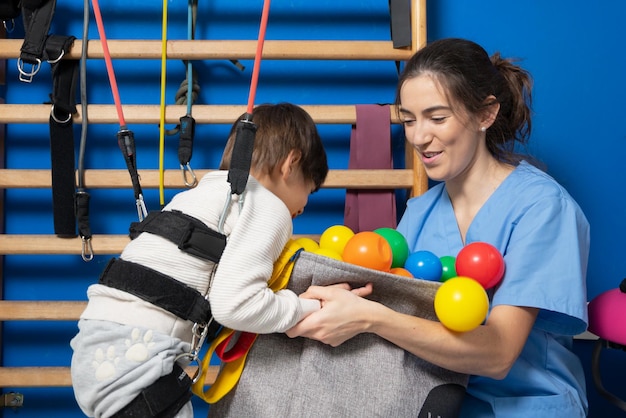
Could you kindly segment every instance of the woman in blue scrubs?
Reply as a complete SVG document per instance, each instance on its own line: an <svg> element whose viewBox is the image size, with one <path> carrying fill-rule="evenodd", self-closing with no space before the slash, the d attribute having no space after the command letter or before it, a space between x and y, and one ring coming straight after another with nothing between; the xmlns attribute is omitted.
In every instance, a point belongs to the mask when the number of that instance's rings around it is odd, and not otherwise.
<svg viewBox="0 0 626 418"><path fill-rule="evenodd" d="M589 225L577 203L555 180L514 152L514 145L526 143L531 131L531 77L525 70L497 54L491 57L478 44L462 39L443 39L432 43L417 52L407 64L399 81L397 103L407 140L416 150L430 179L440 182L423 195L410 200L397 229L407 238L411 251L428 250L440 256L457 254L464 245L479 241L491 243L503 254L506 265L505 277L490 293L490 312L484 324L469 332L457 333L446 329L441 323L398 313L380 304L361 297L372 293L371 285L350 291L344 287L311 287L302 297L321 299L323 308L304 320L287 333L291 336L305 336L335 346L360 333L373 333L432 363L471 376L462 410L461 417L585 417L587 410L584 375L579 359L571 351L572 337L586 330L587 319L585 281L589 247Z"/></svg>

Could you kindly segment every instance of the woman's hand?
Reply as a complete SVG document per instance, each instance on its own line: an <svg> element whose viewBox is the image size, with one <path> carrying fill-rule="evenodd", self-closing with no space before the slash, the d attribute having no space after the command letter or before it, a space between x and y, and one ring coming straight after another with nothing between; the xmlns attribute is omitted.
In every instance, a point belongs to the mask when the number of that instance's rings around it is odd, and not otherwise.
<svg viewBox="0 0 626 418"><path fill-rule="evenodd" d="M337 346L356 335L367 330L367 322L361 319L368 317L367 313L371 311L370 304L376 303L362 298L372 293L373 288L371 284L353 289L348 284L341 284L326 287L312 286L299 297L320 300L322 309L311 314L285 333L292 338L300 336L314 339L333 346ZM359 310L363 311L363 315L354 315ZM355 322L350 318L361 318Z"/></svg>

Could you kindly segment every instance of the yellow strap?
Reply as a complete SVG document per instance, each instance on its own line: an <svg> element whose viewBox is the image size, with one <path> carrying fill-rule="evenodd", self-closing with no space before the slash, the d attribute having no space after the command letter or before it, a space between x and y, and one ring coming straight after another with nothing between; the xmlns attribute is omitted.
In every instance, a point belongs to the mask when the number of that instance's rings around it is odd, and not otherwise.
<svg viewBox="0 0 626 418"><path fill-rule="evenodd" d="M201 366L200 375L196 381L192 386L192 392L208 403L214 403L218 401L235 387L243 371L249 349L245 354L233 361L225 363L224 362L215 381L208 390L204 391L204 382L210 363L210 361L217 346L229 337L236 331L224 327L220 332L207 351L202 361ZM302 248L293 240L289 240L276 262L275 262L272 276L268 282L268 286L275 292L286 287L290 278L294 265L293 256Z"/></svg>

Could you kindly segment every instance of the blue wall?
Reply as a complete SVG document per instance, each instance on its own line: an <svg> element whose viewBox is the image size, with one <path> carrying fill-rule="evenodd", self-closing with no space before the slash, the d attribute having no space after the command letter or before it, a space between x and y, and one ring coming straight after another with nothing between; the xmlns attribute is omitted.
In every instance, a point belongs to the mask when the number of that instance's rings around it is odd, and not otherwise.
<svg viewBox="0 0 626 418"><path fill-rule="evenodd" d="M622 121L626 60L622 55L626 3L615 0L601 2L555 0L551 2L529 0L525 2L434 0L428 2L428 39L456 36L474 39L491 52L499 51L505 56L518 57L535 78L534 123L530 151L547 164L549 173L562 183L578 201L592 225L592 245L588 279L589 298L618 285L625 272L624 241L615 237L624 236L624 181L620 161L626 153ZM300 104L346 104L392 102L397 74L393 62L323 62L267 61L262 63L257 102L291 101ZM387 1L273 0L267 39L389 39ZM89 264L74 256L6 256L5 261L4 294L6 299L84 299L86 286L95 281L108 257L100 254ZM75 332L75 324L6 323L4 331L4 365L67 365L71 354L66 344ZM200 3L196 39L256 39L262 1L218 0ZM102 6L108 39L161 39L161 2L107 0ZM227 61L205 61L193 63L200 74L200 104L246 104L252 61L242 61L246 68L242 73ZM6 233L53 233L49 190L7 190L6 195ZM159 103L160 60L114 60L122 104ZM6 155L8 168L50 167L47 125L14 125L7 127ZM91 215L93 234L124 233L136 214L131 190L114 191L92 190ZM326 226L342 222L344 191L323 190L313 196L305 214L296 221L295 233L320 233ZM19 390L26 395L26 406L19 412L22 417L80 416L69 389ZM86 168L125 168L115 141L116 125L90 125ZM17 81L15 60L8 60L6 95L8 103L35 103L48 101L50 76L46 65L30 86ZM228 126L199 126L191 166L198 168L217 166ZM349 126L324 125L319 127L329 153L331 168L347 168ZM59 0L52 32L82 37L82 6L78 0ZM158 168L158 126L133 124L138 150L139 168ZM88 61L90 104L113 103L103 60ZM168 39L186 38L186 0L170 0ZM186 67L173 60L167 65L167 104L172 104ZM616 416L617 410L598 397L591 385L592 417ZM610 388L615 388L620 368L626 368L625 357L610 353L613 366L604 371ZM177 169L176 138L167 139L165 168ZM148 209L158 209L159 203L157 190L145 190ZM586 365L590 360L590 342L579 341L577 347ZM89 38L99 39L93 18ZM401 151L402 137L396 134L394 146ZM9 37L21 38L20 26ZM200 417L207 408L197 402ZM178 190L167 190L168 197Z"/></svg>

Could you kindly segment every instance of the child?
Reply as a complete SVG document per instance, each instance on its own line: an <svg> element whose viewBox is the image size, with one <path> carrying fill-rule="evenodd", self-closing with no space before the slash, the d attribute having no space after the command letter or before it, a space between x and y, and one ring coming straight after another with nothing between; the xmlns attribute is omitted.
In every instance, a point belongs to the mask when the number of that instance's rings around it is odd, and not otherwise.
<svg viewBox="0 0 626 418"><path fill-rule="evenodd" d="M328 172L327 158L312 117L298 106L284 103L275 105L260 105L254 109L253 120L257 127L249 177L242 199L232 192L227 177L236 134L237 122L231 130L219 171L207 173L195 188L178 193L162 211L150 215L141 223L131 228L131 237L136 236L124 249L119 260L112 260L97 284L91 285L87 291L89 302L78 324L80 333L70 342L74 351L71 368L74 391L78 403L85 414L96 417L157 416L193 417L184 367L198 335L199 318L210 319L228 328L256 333L284 332L320 306L319 301L300 298L288 289L274 293L267 285L275 263L292 234L292 219L302 213L310 194L319 189ZM159 379L181 386L180 395L169 386L150 386ZM206 297L210 303L210 313L206 308ZM187 235L183 227L195 232Z"/></svg>

